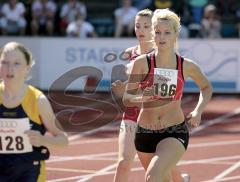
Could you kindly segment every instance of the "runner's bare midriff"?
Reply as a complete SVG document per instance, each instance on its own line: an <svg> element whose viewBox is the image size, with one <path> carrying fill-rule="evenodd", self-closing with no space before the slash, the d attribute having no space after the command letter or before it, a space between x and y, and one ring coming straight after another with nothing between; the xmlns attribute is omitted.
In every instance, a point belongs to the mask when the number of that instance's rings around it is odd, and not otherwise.
<svg viewBox="0 0 240 182"><path fill-rule="evenodd" d="M154 130L158 130L172 126L183 122L184 120L184 114L181 108L181 101L172 101L172 102L161 105L161 103L154 102L150 104L144 104L142 110L141 108L140 114L138 119L138 123L141 127L150 129Z"/></svg>

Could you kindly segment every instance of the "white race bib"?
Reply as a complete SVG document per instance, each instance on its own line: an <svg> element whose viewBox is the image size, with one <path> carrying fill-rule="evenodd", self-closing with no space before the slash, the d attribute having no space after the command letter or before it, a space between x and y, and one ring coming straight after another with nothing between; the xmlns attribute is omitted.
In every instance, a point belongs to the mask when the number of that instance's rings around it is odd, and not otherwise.
<svg viewBox="0 0 240 182"><path fill-rule="evenodd" d="M165 98L172 98L175 96L176 92L178 75L178 70L170 69L158 68L154 68L154 81L155 91L155 95Z"/></svg>
<svg viewBox="0 0 240 182"><path fill-rule="evenodd" d="M25 153L34 151L33 150L32 145L30 144L28 136L24 133L26 130L30 130L30 123L28 118L0 118L0 153L9 154Z"/></svg>

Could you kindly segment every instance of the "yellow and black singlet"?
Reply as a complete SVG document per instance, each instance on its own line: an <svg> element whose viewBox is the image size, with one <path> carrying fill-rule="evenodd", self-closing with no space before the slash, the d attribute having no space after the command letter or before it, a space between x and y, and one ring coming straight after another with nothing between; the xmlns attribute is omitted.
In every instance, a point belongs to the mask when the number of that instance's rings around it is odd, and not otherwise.
<svg viewBox="0 0 240 182"><path fill-rule="evenodd" d="M37 160L41 166L41 172L44 165L44 160L48 159L50 154L48 149L43 146L39 147L35 147L30 144L26 134L24 134L24 131L29 130L38 130L41 134L45 134L46 130L41 120L38 108L38 99L42 92L32 86L29 85L25 92L23 99L20 105L16 107L12 108L8 108L3 105L2 98L2 92L4 86L0 85L0 167L9 167L18 165L22 165L24 163L32 163ZM38 181L44 181L39 179Z"/></svg>

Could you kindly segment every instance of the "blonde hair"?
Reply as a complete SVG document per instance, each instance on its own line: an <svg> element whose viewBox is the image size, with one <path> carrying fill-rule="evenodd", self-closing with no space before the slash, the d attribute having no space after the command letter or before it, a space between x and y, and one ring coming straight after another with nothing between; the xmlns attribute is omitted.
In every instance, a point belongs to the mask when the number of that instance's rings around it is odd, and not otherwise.
<svg viewBox="0 0 240 182"><path fill-rule="evenodd" d="M158 20L168 20L173 22L173 27L175 32L177 33L179 32L181 27L180 22L180 18L177 14L172 11L168 9L156 9L153 14L152 21L153 25L157 23Z"/></svg>
<svg viewBox="0 0 240 182"><path fill-rule="evenodd" d="M136 16L137 18L137 16L144 17L148 17L152 18L153 14L153 12L149 9L144 9L140 11L139 11Z"/></svg>
<svg viewBox="0 0 240 182"><path fill-rule="evenodd" d="M10 42L4 45L4 46L0 48L0 57L4 51L7 51L18 50L23 54L26 61L27 65L32 67L34 65L35 61L33 59L32 55L30 51L24 47L24 45L17 42Z"/></svg>

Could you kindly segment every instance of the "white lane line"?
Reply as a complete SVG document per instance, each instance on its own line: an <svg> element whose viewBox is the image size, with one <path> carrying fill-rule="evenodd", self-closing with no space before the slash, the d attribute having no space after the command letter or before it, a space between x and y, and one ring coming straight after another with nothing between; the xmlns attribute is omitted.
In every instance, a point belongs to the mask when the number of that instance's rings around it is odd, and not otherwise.
<svg viewBox="0 0 240 182"><path fill-rule="evenodd" d="M193 160L181 160L178 164L178 165L182 165L197 164L202 164L206 163L207 164L211 162L216 162L228 160L240 159L240 155L236 155L234 156L226 156L222 157L210 158L205 159Z"/></svg>
<svg viewBox="0 0 240 182"><path fill-rule="evenodd" d="M83 176L80 177L84 179L81 179L76 182L84 182L88 181L88 180L93 178L94 177L105 173L112 170L113 169L115 169L117 167L118 163L114 163L114 164L108 166L104 168L103 168L95 173L96 174L91 174Z"/></svg>
<svg viewBox="0 0 240 182"><path fill-rule="evenodd" d="M193 160L179 161L181 162L177 165L183 166L182 165L201 164L210 164L214 162L218 162L228 160L240 159L240 155L235 155L237 156L229 156L214 158L210 158L197 160ZM97 174L99 175L96 175L96 173L88 175L81 175L72 177L62 178L60 179L50 180L47 182L60 182L72 180L76 180L80 178L99 176L101 176L113 174L115 173L115 170L111 171L102 171ZM136 167L131 169L133 170L131 171L142 171L144 170L143 167ZM111 165L108 170L111 169L115 168L116 166L115 167ZM107 165L106 169L108 167ZM213 182L212 180L211 182Z"/></svg>
<svg viewBox="0 0 240 182"><path fill-rule="evenodd" d="M240 167L240 161L239 161L233 165L222 172L214 178L214 180L218 180L221 179L229 174L235 170Z"/></svg>
<svg viewBox="0 0 240 182"><path fill-rule="evenodd" d="M190 148L207 147L211 147L225 145L231 145L240 144L240 141L238 140L232 140L234 141L227 140L229 141L215 142L208 142L204 143L190 144L189 146ZM75 141L69 144L72 145L82 145L96 143L96 144L99 143L106 143L115 141L119 140L116 138L111 138L107 139L97 139L81 141Z"/></svg>
<svg viewBox="0 0 240 182"><path fill-rule="evenodd" d="M119 139L115 138L109 138L107 139L90 139L83 141L78 141L70 142L70 145L78 145L85 144L83 145L87 144L98 143L103 143L116 141Z"/></svg>
<svg viewBox="0 0 240 182"><path fill-rule="evenodd" d="M204 122L204 124L202 124L198 127L193 129L191 132L191 134L194 134L208 127L218 123L222 122L223 120L238 114L240 113L240 106L232 111L214 119ZM85 132L81 134L78 134L70 136L69 139L70 142L73 141L77 140L85 136L92 135L100 131L104 131L113 128L110 126L104 126L99 128L98 128L94 130L88 131L90 132ZM182 104L185 104L193 100L193 96L188 96L190 97L186 97L182 102ZM117 131L115 128L114 131L116 130Z"/></svg>
<svg viewBox="0 0 240 182"><path fill-rule="evenodd" d="M232 111L221 116L211 120L207 121L203 124L198 127L199 128L194 128L191 133L192 134L194 134L208 127L221 122L228 118L240 113L240 107L237 108ZM99 176L99 174L93 174L90 176L94 177L95 176ZM112 167L110 166L112 165L108 166L105 168L110 167ZM104 167L103 169L105 169ZM59 180L61 180L60 178Z"/></svg>
<svg viewBox="0 0 240 182"><path fill-rule="evenodd" d="M205 122L196 128L194 128L191 132L191 134L194 134L200 132L200 131L205 129L206 128L215 124L221 123L221 122L225 121L225 119L229 118L235 115L240 114L240 107L237 108L232 111L221 116L211 120L209 120Z"/></svg>
<svg viewBox="0 0 240 182"><path fill-rule="evenodd" d="M228 166L236 163L234 162L216 162L219 161L232 160L236 159L240 159L240 156L235 156L231 157L223 157L223 158L221 157L208 159L192 160L188 160L189 165L190 164L195 163L205 163L206 160L208 163L217 164L217 163L222 164L228 164ZM116 162L117 160L117 154L116 152L116 157L102 156L104 157L98 156L96 156L91 158L87 157L83 158L80 158L81 156L75 158L75 160L79 160L94 161L112 161ZM134 161L137 162L139 162L139 158L136 156ZM180 161L180 164L187 164L186 161ZM62 159L65 160L67 159ZM73 159L72 157L71 159Z"/></svg>
<svg viewBox="0 0 240 182"><path fill-rule="evenodd" d="M86 132L84 132L80 134L75 134L71 136L68 137L68 138L70 142L73 141L77 140L85 136L93 135L94 134L100 131L104 131L111 128L111 126L102 126L102 127ZM188 96L182 100L182 104L186 104L191 101L192 101L194 97L192 96Z"/></svg>
<svg viewBox="0 0 240 182"><path fill-rule="evenodd" d="M80 169L76 169L66 168L52 167L46 167L46 170L49 171L53 171L64 172L79 173L94 173L97 171L95 170Z"/></svg>
<svg viewBox="0 0 240 182"><path fill-rule="evenodd" d="M58 156L51 156L50 160L46 161L49 162L58 162L72 160L85 160L89 158L89 157L94 158L102 156L115 155L117 155L117 152L112 152L108 153L101 153L86 155L78 156L74 157ZM209 147L219 146L228 145L235 145L240 143L240 141L231 141L227 140L229 141L213 142L200 143L194 144L190 144L189 147L190 148ZM100 140L102 139L97 139L91 142L90 140L89 143L97 143L103 141L109 142L116 139L109 139ZM84 145L84 143L88 143L88 141L82 141ZM217 120L219 122L223 120ZM226 118L224 117L220 116L222 117L221 118ZM218 119L220 119L219 118L215 118ZM216 124L215 122L214 124Z"/></svg>
<svg viewBox="0 0 240 182"><path fill-rule="evenodd" d="M240 176L230 176L232 177L228 177L216 180L212 179L213 180L201 181L202 182L221 182L228 181L233 182L233 180L237 181L236 180L240 181Z"/></svg>
<svg viewBox="0 0 240 182"><path fill-rule="evenodd" d="M60 162L64 161L79 160L89 159L91 158L96 159L97 157L112 156L116 155L117 157L117 152L112 152L106 153L106 152L104 153L100 153L87 155L73 156L69 157L61 156L54 156L54 158L51 158L45 162L47 163Z"/></svg>
<svg viewBox="0 0 240 182"><path fill-rule="evenodd" d="M115 163L102 169L98 171L97 171L93 174L83 175L76 176L63 178L58 179L48 180L48 182L62 182L72 180L80 180L77 182L83 182L87 181L95 176L96 176L95 174L96 174L98 175L97 176L104 175L105 175L106 171L107 173L108 171L113 169L116 168L117 164L118 163Z"/></svg>
<svg viewBox="0 0 240 182"><path fill-rule="evenodd" d="M193 144L189 144L189 148L208 147L212 147L226 145L233 145L240 144L240 141L238 140L226 140L228 141L214 142L208 142ZM98 139L82 141L76 141L69 144L72 145L80 145L91 144L96 143L96 144L100 143L104 143L113 142L119 140L116 138L111 138L109 139Z"/></svg>
<svg viewBox="0 0 240 182"><path fill-rule="evenodd" d="M85 175L83 176L82 174L81 176L77 176L64 178L53 180L49 180L46 182L68 182L70 180L74 180L87 176ZM103 176L115 174L115 170L111 171L107 170L109 171L103 172L98 174L97 176ZM131 171L133 172L145 170L141 167L136 167L138 168L132 168ZM94 175L91 175L91 178L96 176L97 175L92 176ZM76 182L78 182L82 181L81 180L81 178L79 181ZM83 180L85 181L85 179L82 179Z"/></svg>
<svg viewBox="0 0 240 182"><path fill-rule="evenodd" d="M77 162L81 163L81 161L112 161L116 162L117 160L117 154L116 157L99 157L87 158L89 157L79 159L79 158L74 159L76 160L80 160ZM66 159L59 159L62 161L57 160L59 161L53 161L55 162L70 161L72 160Z"/></svg>
<svg viewBox="0 0 240 182"><path fill-rule="evenodd" d="M195 148L210 147L222 146L229 145L233 145L240 144L240 141L238 140L226 140L228 141L215 142L211 142L199 143L191 144L190 143L189 148Z"/></svg>
<svg viewBox="0 0 240 182"><path fill-rule="evenodd" d="M207 163L210 164L220 166L220 165L225 166L229 166L235 164L235 162L229 162L221 161L219 162L211 162Z"/></svg>
<svg viewBox="0 0 240 182"><path fill-rule="evenodd" d="M200 131L205 129L206 128L215 124L223 122L224 120L240 113L240 107L239 107L235 109L234 110L219 117L212 120L206 122L198 127L193 129L191 133L192 134L194 134L200 132ZM237 169L240 165L240 162L237 163L226 170L222 173L215 177L214 180L216 180L220 179L225 176L229 173L233 171L230 170L235 170L236 167ZM216 178L218 179L215 179Z"/></svg>
<svg viewBox="0 0 240 182"><path fill-rule="evenodd" d="M117 161L116 158L102 157L99 157L95 158L87 158L83 160L88 161L97 161L95 160L100 161L106 161L104 162L109 161L115 162ZM217 162L213 161L215 162L208 162L208 164L224 165L229 166L235 164L235 162ZM140 162L140 161L138 158L133 161L135 162ZM205 163L204 161L200 161L200 163ZM193 165L196 161L192 161Z"/></svg>

